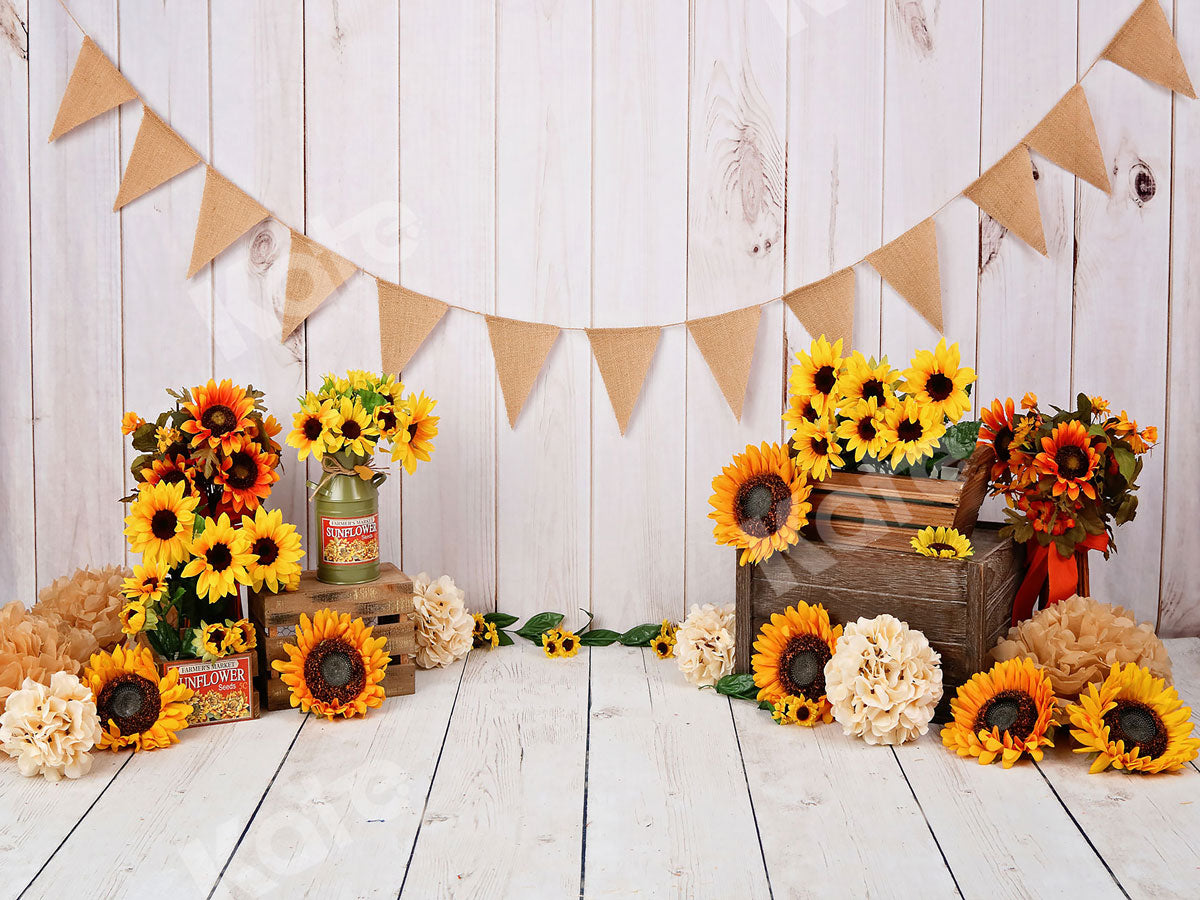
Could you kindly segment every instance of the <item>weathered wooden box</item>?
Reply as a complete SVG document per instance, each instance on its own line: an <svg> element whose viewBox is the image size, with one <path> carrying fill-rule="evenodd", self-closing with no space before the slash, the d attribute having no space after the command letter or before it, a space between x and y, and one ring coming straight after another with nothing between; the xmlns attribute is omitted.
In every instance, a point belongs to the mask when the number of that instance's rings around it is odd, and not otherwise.
<svg viewBox="0 0 1200 900"><path fill-rule="evenodd" d="M941 656L946 695L976 672L991 666L989 652L1009 626L1012 602L1023 574L1023 549L998 535L998 526L980 525L973 534L974 555L967 559L933 559L914 553L871 547L846 546L806 540L760 564L738 567L736 590L736 672L750 672L753 642L769 616L799 602L824 605L836 625L887 612L923 632Z"/></svg>
<svg viewBox="0 0 1200 900"><path fill-rule="evenodd" d="M271 667L271 661L286 659L285 644L294 641L294 631L302 613L312 617L317 610L327 608L359 618L374 626L373 636L388 638L385 650L392 658L382 683L387 697L415 693L415 640L412 581L392 563L382 565L379 579L365 584L341 585L323 583L317 579L315 570L303 572L298 591L276 594L251 592L249 596L250 617L258 631L259 687L268 710L290 708L288 687Z"/></svg>

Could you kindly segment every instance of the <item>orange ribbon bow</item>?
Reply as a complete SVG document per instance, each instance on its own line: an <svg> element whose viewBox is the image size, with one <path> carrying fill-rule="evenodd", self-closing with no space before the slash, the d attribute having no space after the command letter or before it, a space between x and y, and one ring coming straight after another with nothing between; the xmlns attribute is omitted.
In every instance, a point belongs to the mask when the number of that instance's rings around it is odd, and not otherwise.
<svg viewBox="0 0 1200 900"><path fill-rule="evenodd" d="M1027 573L1014 600L1012 618L1012 626L1030 617L1043 584L1048 584L1048 594L1045 605L1050 606L1075 594L1078 584L1078 567L1074 555L1092 550L1107 551L1109 542L1107 534L1089 536L1077 544L1075 554L1062 556L1055 545L1043 546L1034 541L1026 543L1029 554Z"/></svg>

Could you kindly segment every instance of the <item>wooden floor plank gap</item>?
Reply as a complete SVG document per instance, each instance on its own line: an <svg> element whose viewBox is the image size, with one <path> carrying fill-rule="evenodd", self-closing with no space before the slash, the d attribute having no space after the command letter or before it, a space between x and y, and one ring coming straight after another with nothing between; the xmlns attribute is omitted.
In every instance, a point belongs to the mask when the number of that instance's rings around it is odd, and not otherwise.
<svg viewBox="0 0 1200 900"><path fill-rule="evenodd" d="M1072 812L1042 768L1040 764L1034 763L1035 767L1089 847L1108 873L1117 887L1125 898L1130 899L1130 895L1118 878L1113 870L1093 843L1090 837Z"/></svg>
<svg viewBox="0 0 1200 900"><path fill-rule="evenodd" d="M747 791L752 819L754 823L756 838L758 843L769 895L772 900L774 896L770 870L767 862L752 791L750 784L744 756L742 749L736 720L731 699L726 698L739 758Z"/></svg>
<svg viewBox="0 0 1200 900"><path fill-rule="evenodd" d="M305 725L311 719L311 714L305 714L292 739L289 743L268 783L262 793L254 809L248 818L239 836L205 899L211 900L243 842L250 828L290 754Z"/></svg>
<svg viewBox="0 0 1200 900"><path fill-rule="evenodd" d="M21 900L36 881L62 847L67 842L78 827L87 817L119 775L134 757L135 753L131 752L128 757L114 773L105 786L98 794L51 854L47 858L28 883L17 896L17 900Z"/></svg>
<svg viewBox="0 0 1200 900"><path fill-rule="evenodd" d="M449 730L452 722L470 654L463 661L455 691L455 696L451 706L444 731L441 745L429 782L422 810L413 839L400 888L397 895L397 900L402 897L412 865L413 858L420 836L433 788L436 781Z"/></svg>
<svg viewBox="0 0 1200 900"><path fill-rule="evenodd" d="M588 781L590 769L590 742L592 695L592 670L594 648L588 648L588 688L585 720L586 724L585 730L584 789L583 793L580 868L580 879L579 896L580 900L584 900L585 890L587 847Z"/></svg>
<svg viewBox="0 0 1200 900"><path fill-rule="evenodd" d="M956 891L961 899L964 896L955 873L949 862L941 843L909 778L894 747L889 747L900 771L925 822L930 834L952 880Z"/></svg>

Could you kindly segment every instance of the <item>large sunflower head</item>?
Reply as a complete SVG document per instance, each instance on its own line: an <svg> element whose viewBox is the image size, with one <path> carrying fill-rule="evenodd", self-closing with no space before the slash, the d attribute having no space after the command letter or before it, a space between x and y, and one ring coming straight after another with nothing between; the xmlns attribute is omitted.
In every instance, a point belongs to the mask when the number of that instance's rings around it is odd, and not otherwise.
<svg viewBox="0 0 1200 900"><path fill-rule="evenodd" d="M839 399L841 403L851 404L864 400L875 400L878 407L884 407L893 401L900 376L899 371L890 366L885 356L879 363L873 357L869 360L856 350L846 361L845 366L839 381Z"/></svg>
<svg viewBox="0 0 1200 900"><path fill-rule="evenodd" d="M332 436L333 425L337 417L330 399L320 399L310 392L303 401L299 412L294 415L294 427L286 439L286 443L298 450L298 458L303 461L310 453L318 462L329 449L329 441Z"/></svg>
<svg viewBox="0 0 1200 900"><path fill-rule="evenodd" d="M301 570L299 561L304 555L300 536L295 526L282 521L282 512L278 510L267 511L260 505L253 518L242 516L240 533L245 539L248 551L255 559L247 566L252 588L256 591L261 591L264 585L271 591L277 593L293 580L299 577Z"/></svg>
<svg viewBox="0 0 1200 900"><path fill-rule="evenodd" d="M438 423L441 417L430 415L437 403L422 392L418 394L410 394L405 402L397 411L398 420L393 439L392 459L401 462L409 474L415 472L417 461L429 461L434 448L432 440L438 433Z"/></svg>
<svg viewBox="0 0 1200 900"><path fill-rule="evenodd" d="M910 465L933 452L946 432L943 415L934 405L920 403L914 396L910 396L885 411L883 433L886 440L884 455L890 455L893 468L905 460Z"/></svg>
<svg viewBox="0 0 1200 900"><path fill-rule="evenodd" d="M387 638L371 638L372 628L364 625L361 618L352 620L350 616L325 609L317 612L311 621L303 613L296 631L296 645L284 644L288 659L273 661L272 666L289 687L291 705L330 719L339 716L349 718L381 705L385 695L380 682L384 677L390 659L383 651Z"/></svg>
<svg viewBox="0 0 1200 900"><path fill-rule="evenodd" d="M191 417L181 425L182 431L190 435L192 444L198 447L206 443L211 448L221 447L224 452L229 453L233 439L251 423L249 417L254 409L254 401L248 396L243 388L226 379L218 384L212 379L205 385L197 386L191 391L192 400L182 405Z"/></svg>
<svg viewBox="0 0 1200 900"><path fill-rule="evenodd" d="M764 442L759 448L751 444L714 478L709 517L715 521L714 534L718 544L742 548L740 563L758 562L796 543L812 506L807 502L811 489L802 473L796 470L785 448Z"/></svg>
<svg viewBox="0 0 1200 900"><path fill-rule="evenodd" d="M223 487L221 502L224 508L231 508L236 511L245 510L250 511L259 507L262 500L269 496L273 484L279 480L280 476L276 469L278 458L273 454L264 451L259 444L249 439L240 438L233 442L231 452L222 457L214 478L215 482Z"/></svg>
<svg viewBox="0 0 1200 900"><path fill-rule="evenodd" d="M855 460L861 462L864 456L879 457L887 444L884 435L885 409L873 396L867 399L861 399L848 404L841 409L844 418L837 427L836 436L843 441L847 453L853 453Z"/></svg>
<svg viewBox="0 0 1200 900"><path fill-rule="evenodd" d="M1098 754L1090 769L1093 774L1109 767L1147 773L1176 770L1195 759L1200 751L1200 739L1190 737L1193 727L1190 708L1183 706L1174 687L1166 687L1163 679L1154 677L1150 670L1132 663L1115 663L1102 685L1089 684L1077 703L1068 706L1067 711L1072 727L1072 735L1080 744L1074 752Z"/></svg>
<svg viewBox="0 0 1200 900"><path fill-rule="evenodd" d="M1055 426L1050 435L1042 439L1042 452L1038 453L1034 461L1035 468L1042 475L1053 479L1052 494L1056 497L1064 494L1071 500L1076 500L1081 492L1089 498L1096 499L1096 490L1091 482L1100 462L1099 455L1092 446L1090 435L1082 423L1075 419Z"/></svg>
<svg viewBox="0 0 1200 900"><path fill-rule="evenodd" d="M985 673L977 673L958 689L957 696L951 701L952 719L941 731L943 744L963 757L973 756L986 766L1000 756L1004 768L1009 768L1025 753L1040 762L1044 747L1054 746L1048 735L1054 722L1055 699L1049 677L1029 658L1019 657L998 663Z"/></svg>
<svg viewBox="0 0 1200 900"><path fill-rule="evenodd" d="M217 521L206 517L203 532L193 540L191 550L193 557L182 571L182 577L197 577L196 592L200 598L207 597L210 603L237 592L239 583L248 585L252 583L248 570L254 558L249 549L246 536L232 526L228 516L222 513Z"/></svg>
<svg viewBox="0 0 1200 900"><path fill-rule="evenodd" d="M170 568L188 557L195 513L199 498L185 495L185 485L181 482L172 484L161 482L156 484L142 484L136 500L131 503L124 533L128 538L131 550L142 553L146 562L163 561Z"/></svg>
<svg viewBox="0 0 1200 900"><path fill-rule="evenodd" d="M797 351L797 363L793 365L789 377L789 390L795 396L809 399L818 413L826 414L832 411L839 393L839 380L844 364L841 338L831 345L823 334L812 343L808 353Z"/></svg>
<svg viewBox="0 0 1200 900"><path fill-rule="evenodd" d="M378 428L358 397L343 397L335 409L335 416L331 430L331 437L327 444L330 451L338 450L360 457L372 456L379 433Z"/></svg>
<svg viewBox="0 0 1200 900"><path fill-rule="evenodd" d="M832 472L834 468L844 465L844 460L841 454L842 449L830 417L824 415L812 422L802 421L793 436L794 458L796 468L810 478L823 482Z"/></svg>
<svg viewBox="0 0 1200 900"><path fill-rule="evenodd" d="M145 647L123 648L118 646L112 653L101 652L91 656L83 681L92 689L103 730L98 747L114 750L132 746L137 750L151 750L166 747L178 741L177 732L187 727L187 718L192 712L190 687L178 683L178 672L173 669L160 678L151 650Z"/></svg>
<svg viewBox="0 0 1200 900"><path fill-rule="evenodd" d="M973 555L973 548L969 539L954 528L941 526L935 527L929 526L919 530L916 536L911 539L910 544L916 552L927 557L940 558L966 558Z"/></svg>
<svg viewBox="0 0 1200 900"><path fill-rule="evenodd" d="M905 381L903 389L908 396L916 399L923 405L928 405L937 410L939 421L943 415L952 422L957 422L970 408L970 400L967 389L975 380L974 369L960 366L960 351L957 343L947 347L945 338L941 338L934 351L919 350L904 373Z"/></svg>
<svg viewBox="0 0 1200 900"><path fill-rule="evenodd" d="M842 626L832 627L827 611L820 605L813 606L801 601L797 606L789 607L782 613L772 614L771 620L763 625L759 638L753 644L755 652L751 660L755 685L759 688L757 700L776 704L786 697L802 698L819 703L825 699L825 668L842 633Z"/></svg>

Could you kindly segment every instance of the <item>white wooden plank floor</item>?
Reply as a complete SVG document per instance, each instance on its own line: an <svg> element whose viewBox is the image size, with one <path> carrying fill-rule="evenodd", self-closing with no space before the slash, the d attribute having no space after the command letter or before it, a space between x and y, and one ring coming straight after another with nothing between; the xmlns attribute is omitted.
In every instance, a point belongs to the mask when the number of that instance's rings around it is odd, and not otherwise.
<svg viewBox="0 0 1200 900"><path fill-rule="evenodd" d="M258 722L191 730L168 752L101 757L87 779L56 784L21 778L7 761L0 766L0 891L2 897L388 897L685 897L689 898L1126 896L1195 898L1200 895L1200 769L1150 778L1111 772L1091 777L1065 737L1040 765L1024 762L1010 772L961 760L940 746L935 734L894 751L846 739L837 726L781 729L751 705L692 688L647 650L604 647L565 661L544 659L539 648L522 644L491 653L478 652L449 669L418 673L418 694L389 701L365 720L328 723L289 712L268 713ZM1200 638L1168 642L1184 700L1200 707Z"/></svg>

